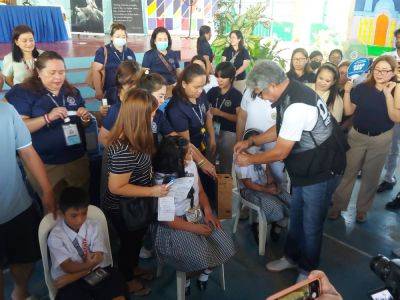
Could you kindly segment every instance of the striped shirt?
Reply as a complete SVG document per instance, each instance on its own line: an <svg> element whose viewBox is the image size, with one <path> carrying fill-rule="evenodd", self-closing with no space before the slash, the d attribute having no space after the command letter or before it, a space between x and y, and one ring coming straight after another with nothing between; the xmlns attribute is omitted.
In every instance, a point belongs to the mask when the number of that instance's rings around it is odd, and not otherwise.
<svg viewBox="0 0 400 300"><path fill-rule="evenodd" d="M133 152L129 147L128 143L118 140L109 146L107 151L108 161L108 173L121 174L131 173L129 180L130 184L142 186L151 186L153 174L151 160L151 156L148 154ZM111 211L119 211L120 208L119 203L128 198L110 193L108 186L103 204L103 209Z"/></svg>

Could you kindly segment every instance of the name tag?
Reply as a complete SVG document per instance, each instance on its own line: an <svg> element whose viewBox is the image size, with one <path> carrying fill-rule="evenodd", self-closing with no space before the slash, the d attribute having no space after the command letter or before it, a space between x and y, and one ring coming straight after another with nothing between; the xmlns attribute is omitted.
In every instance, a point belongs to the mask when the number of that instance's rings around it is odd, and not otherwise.
<svg viewBox="0 0 400 300"><path fill-rule="evenodd" d="M63 124L62 127L66 143L67 146L71 146L76 145L81 143L81 140L78 129L76 124Z"/></svg>
<svg viewBox="0 0 400 300"><path fill-rule="evenodd" d="M221 123L217 122L213 122L214 131L216 136L219 136L221 125Z"/></svg>

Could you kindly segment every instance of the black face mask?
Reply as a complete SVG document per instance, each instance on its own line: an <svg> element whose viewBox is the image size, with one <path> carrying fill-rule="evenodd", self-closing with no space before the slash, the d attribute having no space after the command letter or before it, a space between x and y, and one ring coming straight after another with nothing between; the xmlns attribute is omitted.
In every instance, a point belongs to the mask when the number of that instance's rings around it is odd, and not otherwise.
<svg viewBox="0 0 400 300"><path fill-rule="evenodd" d="M320 62L315 61L311 61L310 63L310 67L314 70L316 70L320 67L322 63Z"/></svg>

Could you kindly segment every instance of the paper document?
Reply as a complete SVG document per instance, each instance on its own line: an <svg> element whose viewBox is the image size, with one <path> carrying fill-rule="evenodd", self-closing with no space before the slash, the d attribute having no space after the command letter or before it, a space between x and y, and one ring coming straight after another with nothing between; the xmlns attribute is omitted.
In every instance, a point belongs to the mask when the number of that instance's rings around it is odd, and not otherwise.
<svg viewBox="0 0 400 300"><path fill-rule="evenodd" d="M194 182L194 177L192 176L190 177L183 177L175 179L174 178L174 182L171 186L168 196L175 198L177 201L186 199L190 190L193 186Z"/></svg>
<svg viewBox="0 0 400 300"><path fill-rule="evenodd" d="M173 197L165 196L167 197L162 197L158 198L158 221L173 221L175 216L175 208L174 199Z"/></svg>

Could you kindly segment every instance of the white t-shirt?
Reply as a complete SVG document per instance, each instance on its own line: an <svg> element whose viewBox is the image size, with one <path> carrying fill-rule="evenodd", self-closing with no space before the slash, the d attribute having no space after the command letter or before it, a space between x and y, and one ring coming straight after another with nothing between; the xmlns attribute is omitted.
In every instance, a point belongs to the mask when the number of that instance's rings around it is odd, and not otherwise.
<svg viewBox="0 0 400 300"><path fill-rule="evenodd" d="M199 204L199 177L196 165L193 160L185 166L185 172L188 174L193 174L194 176L194 181L193 185L194 191L194 207L198 206ZM178 216L183 216L188 209L190 209L190 199L178 199L174 198L175 206L175 215Z"/></svg>
<svg viewBox="0 0 400 300"><path fill-rule="evenodd" d="M213 75L209 75L209 83L208 83L203 87L205 88L203 88L206 93L212 88L218 86L218 83L216 77Z"/></svg>
<svg viewBox="0 0 400 300"><path fill-rule="evenodd" d="M13 76L13 81L14 85L18 84L23 82L25 78L29 77L31 74L31 72L24 63L23 61L19 62L15 62L12 57L12 53L8 53L4 58L3 63L3 68L2 72L5 77ZM34 61L32 60L27 63L30 69L34 68L33 67ZM38 50L40 54L44 51Z"/></svg>
<svg viewBox="0 0 400 300"><path fill-rule="evenodd" d="M294 103L289 105L285 111L279 133L279 137L291 141L300 141L303 131L311 131L315 126L317 122L318 118L318 108L314 106L309 105L302 103Z"/></svg>
<svg viewBox="0 0 400 300"><path fill-rule="evenodd" d="M243 95L241 103L241 109L247 112L247 119L245 127L245 130L250 129L255 129L264 132L276 124L276 109L271 107L271 102L262 99L258 97L254 99L252 98L250 90L246 90Z"/></svg>

